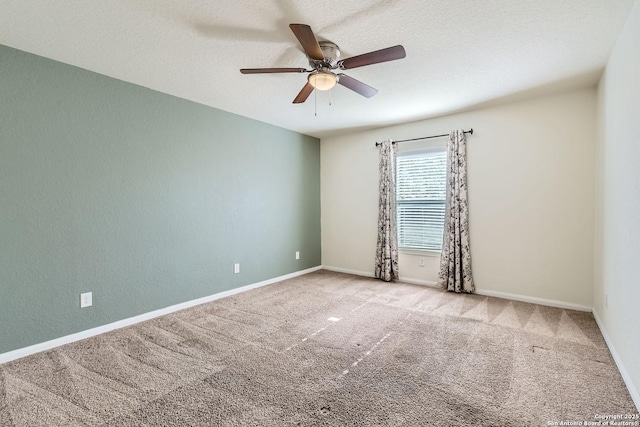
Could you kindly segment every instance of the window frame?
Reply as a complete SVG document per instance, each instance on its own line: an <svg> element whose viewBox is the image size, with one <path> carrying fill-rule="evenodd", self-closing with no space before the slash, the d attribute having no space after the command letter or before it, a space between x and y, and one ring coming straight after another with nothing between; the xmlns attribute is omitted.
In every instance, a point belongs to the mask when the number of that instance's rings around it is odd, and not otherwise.
<svg viewBox="0 0 640 427"><path fill-rule="evenodd" d="M446 143L442 144L432 145L428 147L416 148L399 151L398 150L396 162L398 162L399 158L405 156L412 156L434 152L444 152L446 156L448 149ZM398 235L398 250L401 254L425 256L430 257L440 257L443 250L413 248L400 246L400 240ZM397 186L399 181L398 177L398 166L396 163L396 197L397 197L398 190ZM399 203L396 198L396 218ZM445 173L448 172L445 165ZM398 227L397 233L399 234L399 227ZM444 228L443 233L444 235Z"/></svg>

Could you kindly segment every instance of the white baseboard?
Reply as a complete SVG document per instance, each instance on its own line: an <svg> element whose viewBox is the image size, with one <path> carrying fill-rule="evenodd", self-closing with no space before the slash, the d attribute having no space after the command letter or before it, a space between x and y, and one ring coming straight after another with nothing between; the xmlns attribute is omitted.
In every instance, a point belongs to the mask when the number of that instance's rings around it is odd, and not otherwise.
<svg viewBox="0 0 640 427"><path fill-rule="evenodd" d="M635 386L618 353L607 331L596 310L593 309L592 313L601 332L612 356L634 403L640 413L640 390Z"/></svg>
<svg viewBox="0 0 640 427"><path fill-rule="evenodd" d="M338 267L322 265L322 269L323 269L335 272L357 275L358 276L369 277L374 278L375 276L373 272L369 272L349 269ZM438 286L436 282L429 281L417 279L407 278L401 276L398 281L406 283L433 287Z"/></svg>
<svg viewBox="0 0 640 427"><path fill-rule="evenodd" d="M181 303L101 326L26 347L0 354L0 364L4 363L70 343L91 337L138 323L198 305L271 284L313 272L321 269L321 265L311 268L237 288L221 292L208 296Z"/></svg>
<svg viewBox="0 0 640 427"><path fill-rule="evenodd" d="M592 307L571 303L555 300L541 298L495 291L477 289L475 294L489 296L518 301L538 304L548 306L573 310L591 312ZM338 272L368 277L374 277L374 273L323 265L321 269ZM399 281L401 282L433 287L438 287L437 282L410 278L400 276Z"/></svg>
<svg viewBox="0 0 640 427"><path fill-rule="evenodd" d="M321 268L326 270L343 273L351 274L361 276L374 278L374 273L372 272L361 271L342 268L340 267L327 266L323 265Z"/></svg>
<svg viewBox="0 0 640 427"><path fill-rule="evenodd" d="M407 283L412 284L424 286L435 287L439 287L437 283L437 282L425 280L409 278L401 276L399 278L399 282Z"/></svg>
<svg viewBox="0 0 640 427"><path fill-rule="evenodd" d="M517 301L531 303L553 307L574 310L579 311L592 312L592 307L573 303L536 297L489 290L476 289L476 294L481 295L495 297Z"/></svg>
<svg viewBox="0 0 640 427"><path fill-rule="evenodd" d="M323 269L331 271L355 275L374 278L375 277L374 273L337 267L323 265L322 268ZM435 287L438 286L436 282L429 281L417 279L408 278L400 276L398 280L400 282L419 285Z"/></svg>

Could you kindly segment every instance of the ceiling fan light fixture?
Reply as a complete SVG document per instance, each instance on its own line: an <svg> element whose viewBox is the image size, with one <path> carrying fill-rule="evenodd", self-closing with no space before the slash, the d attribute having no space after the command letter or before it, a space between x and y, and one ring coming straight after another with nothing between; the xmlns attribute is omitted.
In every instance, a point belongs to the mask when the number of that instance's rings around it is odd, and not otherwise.
<svg viewBox="0 0 640 427"><path fill-rule="evenodd" d="M317 71L312 73L308 77L308 81L315 89L322 90L328 90L335 86L337 82L337 76L333 73L322 71Z"/></svg>

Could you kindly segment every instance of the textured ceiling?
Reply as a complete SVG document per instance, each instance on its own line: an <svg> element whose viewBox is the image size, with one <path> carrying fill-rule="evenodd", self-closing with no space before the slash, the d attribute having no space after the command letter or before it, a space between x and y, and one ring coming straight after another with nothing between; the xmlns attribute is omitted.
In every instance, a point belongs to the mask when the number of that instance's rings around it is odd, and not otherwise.
<svg viewBox="0 0 640 427"><path fill-rule="evenodd" d="M582 87L595 84L633 4L633 0L445 0L361 1L209 0L0 0L0 43L12 47L299 132L320 137L353 130L427 118L488 103L555 90ZM349 70L345 73L380 90L375 97L367 99L341 86L311 95L305 104L293 106L292 101L306 81L306 74L241 75L239 68L276 67L309 67L305 56L287 24L304 23L311 26L319 40L330 40L339 45L344 58L402 43L407 53L406 59Z"/></svg>

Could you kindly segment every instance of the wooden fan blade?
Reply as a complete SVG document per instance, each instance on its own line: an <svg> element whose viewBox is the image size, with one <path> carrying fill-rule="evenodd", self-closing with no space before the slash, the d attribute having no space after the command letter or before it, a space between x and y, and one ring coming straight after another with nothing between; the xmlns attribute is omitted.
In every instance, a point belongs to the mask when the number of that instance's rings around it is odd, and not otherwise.
<svg viewBox="0 0 640 427"><path fill-rule="evenodd" d="M372 87L371 87L360 81L344 74L338 74L339 79L338 80L339 84L348 88L360 94L365 97L369 98L377 94L378 90Z"/></svg>
<svg viewBox="0 0 640 427"><path fill-rule="evenodd" d="M402 45L398 45L391 47L371 52L345 59L339 62L339 67L342 69L350 69L368 65L390 61L404 58L406 57L406 53Z"/></svg>
<svg viewBox="0 0 640 427"><path fill-rule="evenodd" d="M303 68L252 68L248 69L240 69L241 74L250 74L271 73L303 73L308 71Z"/></svg>
<svg viewBox="0 0 640 427"><path fill-rule="evenodd" d="M313 92L314 88L308 81L296 97L293 102L295 104L304 103L312 92Z"/></svg>
<svg viewBox="0 0 640 427"><path fill-rule="evenodd" d="M301 24L290 24L289 26L294 34L297 38L307 55L311 58L317 60L323 60L324 56L320 47L309 25Z"/></svg>

